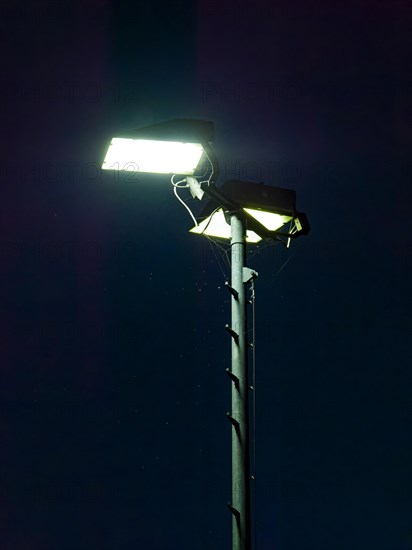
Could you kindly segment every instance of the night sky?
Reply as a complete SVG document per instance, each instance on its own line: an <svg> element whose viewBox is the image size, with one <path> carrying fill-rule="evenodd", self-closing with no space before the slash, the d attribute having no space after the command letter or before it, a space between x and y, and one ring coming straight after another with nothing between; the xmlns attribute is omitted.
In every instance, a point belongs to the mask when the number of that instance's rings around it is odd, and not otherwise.
<svg viewBox="0 0 412 550"><path fill-rule="evenodd" d="M118 0L37 1L4 0L0 9L1 44L0 287L0 550L206 550L231 548L230 483L230 381L224 372L230 361L230 337L223 328L230 320L230 296L224 285L230 274L224 253L204 238L187 233L193 225L186 210L175 199L168 176L103 173L100 168L106 139L121 130L174 118L198 118L215 122L215 150L221 163L222 179L244 179L297 190L297 208L307 213L312 231L287 249L268 243L248 248L248 265L260 272L256 284L257 550L412 550L410 318L411 215L411 8L407 0L342 2L211 0L144 1Z"/></svg>

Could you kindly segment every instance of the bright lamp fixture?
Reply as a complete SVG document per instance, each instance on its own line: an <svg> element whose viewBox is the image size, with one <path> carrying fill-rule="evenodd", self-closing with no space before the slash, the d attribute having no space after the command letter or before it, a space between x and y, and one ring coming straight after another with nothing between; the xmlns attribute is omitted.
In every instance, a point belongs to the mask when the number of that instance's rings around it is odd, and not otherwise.
<svg viewBox="0 0 412 550"><path fill-rule="evenodd" d="M106 170L122 170L136 172L141 172L171 174L193 175L198 165L203 153L203 148L201 144L197 143L186 143L174 141L166 141L120 138L113 138L108 149L103 163L102 168Z"/></svg>
<svg viewBox="0 0 412 550"><path fill-rule="evenodd" d="M216 238L231 239L231 230L230 226L226 221L223 209L219 209L190 230L190 232ZM267 229L271 231L275 231L292 220L292 216L282 215L266 211L247 208L242 209L253 217ZM246 230L246 241L250 243L257 243L262 239L258 234L250 230Z"/></svg>
<svg viewBox="0 0 412 550"><path fill-rule="evenodd" d="M266 211L247 208L242 209L253 217L265 227L269 230L275 231L284 225L292 220L292 216L282 215Z"/></svg>
<svg viewBox="0 0 412 550"><path fill-rule="evenodd" d="M231 227L226 221L223 209L219 209L190 230L190 232L211 237L226 239L231 239ZM258 243L262 238L254 232L247 229L246 234L246 241L250 243Z"/></svg>

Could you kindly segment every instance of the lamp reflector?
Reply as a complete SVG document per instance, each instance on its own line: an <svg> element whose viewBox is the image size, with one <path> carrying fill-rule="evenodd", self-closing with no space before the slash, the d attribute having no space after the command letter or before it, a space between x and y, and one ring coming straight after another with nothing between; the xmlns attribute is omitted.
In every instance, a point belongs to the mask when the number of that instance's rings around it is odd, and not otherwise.
<svg viewBox="0 0 412 550"><path fill-rule="evenodd" d="M226 221L223 209L219 209L190 230L190 232L211 237L226 239L231 239L231 230L230 226ZM250 243L257 243L262 239L255 232L248 230L246 232L246 241Z"/></svg>
<svg viewBox="0 0 412 550"><path fill-rule="evenodd" d="M291 221L292 217L271 212L266 211L247 208L244 208L244 210L253 217L265 227L269 230L274 231L278 229L287 223Z"/></svg>
<svg viewBox="0 0 412 550"><path fill-rule="evenodd" d="M197 143L187 143L172 141L164 141L137 139L118 138L113 138L108 149L103 163L102 168L108 170L122 170L136 172L171 174L193 175L198 165L203 153L203 148L201 144Z"/></svg>

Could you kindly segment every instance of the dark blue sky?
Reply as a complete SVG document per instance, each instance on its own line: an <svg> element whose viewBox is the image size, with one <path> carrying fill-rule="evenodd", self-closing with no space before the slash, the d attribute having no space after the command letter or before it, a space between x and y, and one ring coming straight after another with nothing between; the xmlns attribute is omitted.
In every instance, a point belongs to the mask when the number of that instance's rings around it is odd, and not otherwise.
<svg viewBox="0 0 412 550"><path fill-rule="evenodd" d="M229 296L223 285L229 270L207 241L187 233L192 221L174 197L168 178L142 175L131 179L99 171L105 138L121 129L184 116L215 121L215 145L224 178L250 179L297 190L298 209L307 212L313 230L287 251L275 245L250 248L248 264L257 270L257 410L258 550L412 550L411 502L410 311L411 67L411 13L406 1L330 3L286 2L176 2L86 1L4 2L0 10L2 45L1 101L3 134L0 196L1 452L0 547L4 550L140 549L155 550L230 548L230 428L225 417L230 401L230 385L225 373L230 357L230 340L223 328L230 315Z"/></svg>

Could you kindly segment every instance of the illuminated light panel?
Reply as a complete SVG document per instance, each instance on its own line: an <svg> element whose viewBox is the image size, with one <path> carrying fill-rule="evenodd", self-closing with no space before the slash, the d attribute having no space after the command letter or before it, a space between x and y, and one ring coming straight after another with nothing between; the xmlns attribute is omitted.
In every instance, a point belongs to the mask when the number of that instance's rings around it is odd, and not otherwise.
<svg viewBox="0 0 412 550"><path fill-rule="evenodd" d="M274 231L278 229L293 219L291 216L282 215L265 211L247 208L244 208L244 210L253 217L265 227L269 230Z"/></svg>
<svg viewBox="0 0 412 550"><path fill-rule="evenodd" d="M225 239L231 239L231 230L230 226L226 221L224 214L223 209L220 209L191 229L190 232L207 236ZM246 241L250 243L256 243L262 240L255 232L248 230L246 232Z"/></svg>
<svg viewBox="0 0 412 550"><path fill-rule="evenodd" d="M102 168L106 170L122 170L136 172L171 174L193 175L198 165L204 149L200 143L188 143L165 141L119 138L113 138L107 152L103 163Z"/></svg>

